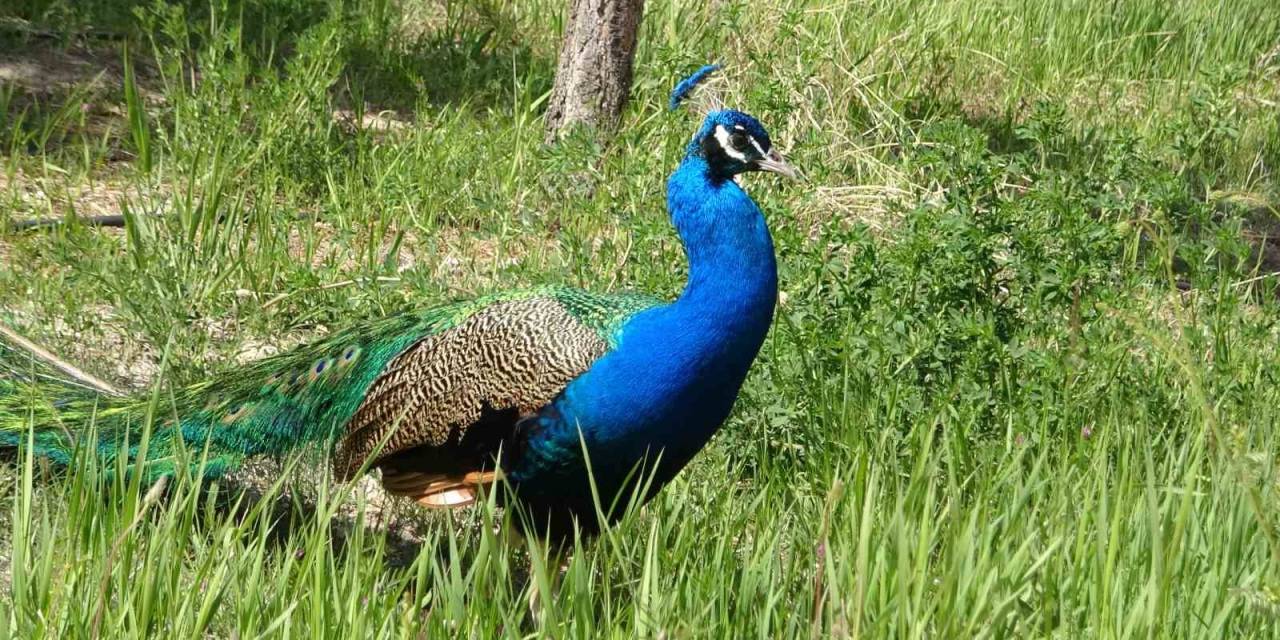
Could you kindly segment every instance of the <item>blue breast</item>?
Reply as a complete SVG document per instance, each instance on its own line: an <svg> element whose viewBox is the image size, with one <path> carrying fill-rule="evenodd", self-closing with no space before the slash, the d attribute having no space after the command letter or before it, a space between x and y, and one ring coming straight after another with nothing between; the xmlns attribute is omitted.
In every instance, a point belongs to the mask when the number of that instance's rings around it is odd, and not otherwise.
<svg viewBox="0 0 1280 640"><path fill-rule="evenodd" d="M772 241L759 208L734 181L714 178L701 157L690 153L668 182L668 207L689 259L689 280L677 301L638 314L619 329L616 348L601 358L531 422L523 450L507 473L519 498L541 520L561 521L576 515L583 526L595 529L594 512L583 453L585 443L595 483L606 505L619 491L626 490L639 462L657 460L644 469L652 478L649 496L669 480L701 449L725 420L770 326L777 295L777 273Z"/></svg>

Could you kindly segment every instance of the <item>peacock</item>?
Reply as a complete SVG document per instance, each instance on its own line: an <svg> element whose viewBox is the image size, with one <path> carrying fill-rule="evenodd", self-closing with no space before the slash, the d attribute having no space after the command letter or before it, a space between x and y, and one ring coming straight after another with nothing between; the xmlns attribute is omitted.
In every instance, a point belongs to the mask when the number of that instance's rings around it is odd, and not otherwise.
<svg viewBox="0 0 1280 640"><path fill-rule="evenodd" d="M280 456L314 446L326 453L337 480L347 481L376 468L385 490L433 508L469 505L497 482L510 488L494 494L520 508L522 532L551 537L596 533L620 516L614 498L629 495L648 501L684 467L726 420L773 319L778 287L776 256L764 215L739 184L740 174L760 170L797 178L757 119L738 110L719 108L708 112L666 185L666 204L688 260L687 284L674 302L634 293L600 294L559 285L504 292L356 324L318 341L172 393L162 401L144 450L140 449L149 397L110 396L16 365L10 348L7 368L0 368L0 446L32 446L34 454L67 465L91 422L97 434L95 454L105 470L117 466L155 479L187 466L209 478L219 477L253 456ZM718 66L709 64L675 86L669 101L673 111Z"/></svg>

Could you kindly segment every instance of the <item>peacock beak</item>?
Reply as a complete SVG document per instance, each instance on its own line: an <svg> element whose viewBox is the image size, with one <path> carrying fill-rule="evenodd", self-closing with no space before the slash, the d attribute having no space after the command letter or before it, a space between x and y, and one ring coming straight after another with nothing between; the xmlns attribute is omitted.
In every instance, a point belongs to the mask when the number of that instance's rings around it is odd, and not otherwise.
<svg viewBox="0 0 1280 640"><path fill-rule="evenodd" d="M776 150L771 149L765 156L755 162L758 169L775 173L793 179L800 179L800 174L795 168L788 164Z"/></svg>

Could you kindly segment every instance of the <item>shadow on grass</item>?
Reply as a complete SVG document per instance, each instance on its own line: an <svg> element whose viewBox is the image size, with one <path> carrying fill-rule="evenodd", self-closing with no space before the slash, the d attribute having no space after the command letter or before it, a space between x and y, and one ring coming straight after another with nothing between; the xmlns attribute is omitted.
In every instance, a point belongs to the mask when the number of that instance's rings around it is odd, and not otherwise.
<svg viewBox="0 0 1280 640"><path fill-rule="evenodd" d="M354 498L349 498L327 519L315 497L305 491L289 490L273 491L270 486L277 478L269 475L280 466L270 463L251 463L246 466L248 473L236 473L213 482L206 482L197 487L195 525L198 530L211 532L229 524L238 526L254 520L247 535L264 535L269 549L275 554L301 554L300 546L317 525L326 527L331 551L335 557L367 551L351 545L358 528L366 541L382 537L387 551L383 562L387 571L406 570L424 552L434 553L440 566L451 562L447 543L427 547L436 539L430 534L444 527L453 527L457 536L462 539L480 534L472 518L417 512L412 505L388 504L389 496L374 497L362 512L357 509ZM34 461L34 483L48 491L55 491L69 481L64 470L41 458ZM8 478L21 478L24 456L16 449L0 447L0 467ZM166 484L158 502L160 508L175 505L175 500L181 500L172 484ZM104 509L109 508L109 496L119 491L108 483L101 489Z"/></svg>
<svg viewBox="0 0 1280 640"><path fill-rule="evenodd" d="M162 5L136 0L122 2L97 0L69 4L50 0L20 0L0 11L0 113L12 125L2 140L7 150L28 153L51 152L75 142L98 141L109 159L128 159L119 149L128 129L123 94L123 51L127 45L133 52L139 86L149 105L164 103L163 88L151 55L153 43L167 54L177 54L193 67L210 57L201 53L220 49L233 55L216 59L249 64L251 81L284 72L313 29L335 29L335 49L324 53L338 59L342 70L329 92L335 107L359 111L393 111L405 117L423 103L439 106L454 104L479 109L510 102L516 90L536 96L550 88L554 61L537 55L520 37L520 28L504 8L466 8L441 17L418 18L400 15L398 6L387 3L368 15L346 7L339 16L327 0L233 0L222 16L211 11L207 2L188 0ZM219 70L194 68L193 77ZM513 74L526 86L522 89L513 88Z"/></svg>
<svg viewBox="0 0 1280 640"><path fill-rule="evenodd" d="M363 102L378 109L412 112L420 100L435 106L464 105L479 109L508 103L514 98L512 84L514 72L532 84L525 91L535 96L550 89L553 75L553 61L536 55L530 46L507 40L492 26L477 24L457 29L445 27L407 44L403 51L388 51L376 40L362 38L350 43L347 49L347 66L339 83L341 91L338 100L349 104Z"/></svg>

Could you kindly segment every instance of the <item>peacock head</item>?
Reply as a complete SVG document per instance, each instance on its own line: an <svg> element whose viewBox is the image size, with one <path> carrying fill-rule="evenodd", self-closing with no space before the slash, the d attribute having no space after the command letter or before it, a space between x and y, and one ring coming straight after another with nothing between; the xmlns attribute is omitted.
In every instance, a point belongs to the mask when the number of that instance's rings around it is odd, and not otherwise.
<svg viewBox="0 0 1280 640"><path fill-rule="evenodd" d="M712 174L725 180L747 171L769 171L795 179L799 177L798 172L788 164L774 148L767 132L757 119L740 111L729 109L717 109L710 112L688 146L687 153L704 158ZM720 65L707 65L677 84L671 94L669 104L670 110L676 110L705 79L720 69Z"/></svg>
<svg viewBox="0 0 1280 640"><path fill-rule="evenodd" d="M708 114L701 128L689 146L689 153L697 154L705 159L713 175L727 179L747 171L768 171L794 179L799 177L798 172L784 160L780 153L774 148L767 132L757 119L745 113L734 110L718 110Z"/></svg>

